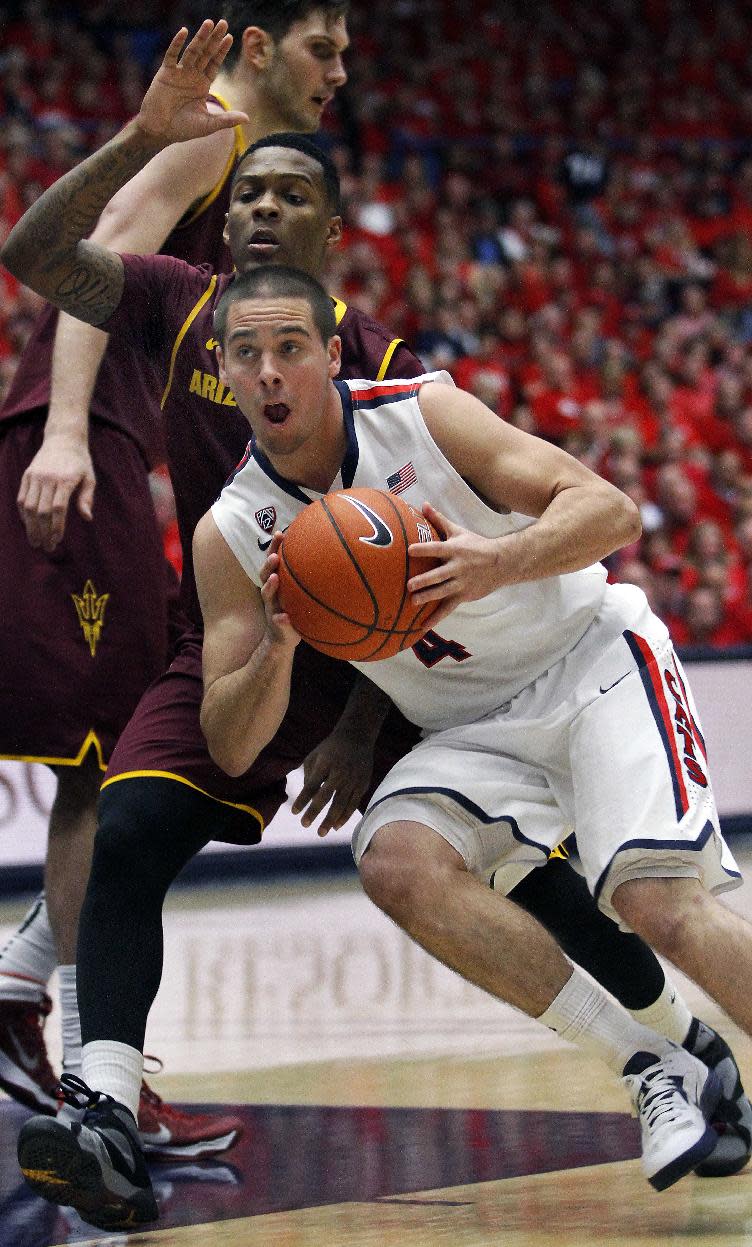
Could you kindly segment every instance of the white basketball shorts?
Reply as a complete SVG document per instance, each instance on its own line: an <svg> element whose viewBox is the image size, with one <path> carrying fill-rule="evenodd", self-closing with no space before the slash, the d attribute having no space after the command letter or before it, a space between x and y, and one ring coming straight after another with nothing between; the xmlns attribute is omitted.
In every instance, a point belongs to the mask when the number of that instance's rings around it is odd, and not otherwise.
<svg viewBox="0 0 752 1247"><path fill-rule="evenodd" d="M739 885L740 872L719 830L718 817L708 775L705 745L693 699L664 624L651 612L641 590L625 585L612 585L592 626L568 655L506 704L477 722L431 733L395 766L376 791L352 839L356 863L380 828L395 821L416 821L435 830L459 851L469 870L506 893L574 829L586 880L601 909L619 922L610 900L618 884L639 877L694 877L713 893Z"/></svg>

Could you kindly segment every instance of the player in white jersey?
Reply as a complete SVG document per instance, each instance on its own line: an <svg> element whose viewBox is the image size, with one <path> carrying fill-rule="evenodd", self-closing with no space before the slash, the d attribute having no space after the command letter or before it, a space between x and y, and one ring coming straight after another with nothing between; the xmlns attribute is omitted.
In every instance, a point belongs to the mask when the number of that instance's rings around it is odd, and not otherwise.
<svg viewBox="0 0 752 1247"><path fill-rule="evenodd" d="M368 383L337 386L339 347L324 291L307 277L276 267L239 280L217 314L220 367L255 434L243 463L195 534L195 557L206 627L202 722L214 759L232 774L245 769L274 733L287 704L292 657L299 638L277 603L279 531L266 552L255 514L273 504L281 527L316 496L343 485L383 486L407 459L441 511L424 509L447 539L421 548L441 560L438 569L413 578L414 603L436 601L429 647L362 668L427 727L424 740L377 792L354 839L366 892L425 948L470 980L605 1059L632 1087L643 1127L643 1167L659 1189L691 1170L708 1141L701 1122L708 1082L656 1036L638 1027L566 960L544 928L486 886L493 869L510 864L519 872L542 860L569 823L576 823L591 887L624 924L638 929L711 992L751 1032L752 1014L744 984L752 968L751 929L711 896L739 876L720 834L704 769L691 754L699 730L664 630L638 591L608 588L596 562L639 533L637 512L626 497L561 451L502 423L470 396L428 378L390 393ZM667 754L659 725L646 692L645 668L673 689L676 731ZM597 876L604 838L598 819L609 825L614 850L602 878ZM443 657L454 678L439 698L429 688ZM641 750L623 737L653 733ZM517 594L527 601L527 621L516 613ZM640 688L648 713L637 707Z"/></svg>
<svg viewBox="0 0 752 1247"><path fill-rule="evenodd" d="M683 872L690 860L712 892L739 884L739 874L720 834L710 786L706 778L697 715L664 625L650 611L643 593L632 586L607 586L604 566L599 563L570 573L498 587L479 599L459 603L438 634L433 628L419 644L378 663L354 663L424 730L424 741L394 767L374 796L353 843L358 862L374 834L386 821L426 821L456 848L472 871L506 892L534 865L542 864L565 834L565 824L577 825L585 874L603 909L616 918L609 898L620 882L643 872L643 844L629 848L637 833L628 810L639 806L640 836ZM445 372L398 382L334 382L341 404L347 445L343 462L330 487L385 486L399 461L409 463L411 484L400 495L419 508L426 497L441 498L442 525L463 523L490 541L524 531L535 522L529 515L493 509L461 477L433 440L422 417L419 395L426 382L454 384ZM259 519L271 507L282 530L321 492L294 486L277 474L257 442L213 509L214 522L251 581L261 586L269 543ZM687 724L679 755L667 705ZM618 751L611 725L617 698L620 704ZM606 704L605 691L625 684ZM677 842L676 821L682 822L683 838Z"/></svg>

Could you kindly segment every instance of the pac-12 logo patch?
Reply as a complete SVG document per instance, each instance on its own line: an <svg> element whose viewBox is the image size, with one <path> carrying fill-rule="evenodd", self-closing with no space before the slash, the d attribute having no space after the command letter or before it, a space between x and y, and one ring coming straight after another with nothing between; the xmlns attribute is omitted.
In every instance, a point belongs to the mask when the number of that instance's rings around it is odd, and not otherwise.
<svg viewBox="0 0 752 1247"><path fill-rule="evenodd" d="M268 505L256 511L254 517L257 523L264 533L268 533L273 532L276 524L276 508L272 505Z"/></svg>

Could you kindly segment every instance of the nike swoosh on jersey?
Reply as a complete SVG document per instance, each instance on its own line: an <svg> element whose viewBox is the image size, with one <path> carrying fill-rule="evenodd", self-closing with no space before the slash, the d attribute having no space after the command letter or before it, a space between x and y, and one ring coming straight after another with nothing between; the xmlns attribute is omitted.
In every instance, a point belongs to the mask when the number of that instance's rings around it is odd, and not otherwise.
<svg viewBox="0 0 752 1247"><path fill-rule="evenodd" d="M267 550L271 544L271 539L263 543L261 539L257 539L258 543L258 547L262 552Z"/></svg>

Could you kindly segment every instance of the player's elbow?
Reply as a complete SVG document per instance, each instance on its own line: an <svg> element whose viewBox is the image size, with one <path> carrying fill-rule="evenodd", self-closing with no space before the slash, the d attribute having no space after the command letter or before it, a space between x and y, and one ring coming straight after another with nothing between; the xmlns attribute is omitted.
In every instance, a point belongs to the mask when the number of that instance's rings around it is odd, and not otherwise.
<svg viewBox="0 0 752 1247"><path fill-rule="evenodd" d="M245 772L251 764L244 755L224 742L214 740L205 732L209 754L214 762L224 773L233 778L237 778Z"/></svg>
<svg viewBox="0 0 752 1247"><path fill-rule="evenodd" d="M25 245L19 223L10 233L0 249L0 260L5 268L16 278L25 284L33 288L33 274L31 260L28 254L28 249Z"/></svg>
<svg viewBox="0 0 752 1247"><path fill-rule="evenodd" d="M620 526L623 532L623 537L621 542L623 546L630 545L639 540L642 534L642 521L640 509L634 501L625 494L620 493L619 500L620 507L619 516Z"/></svg>
<svg viewBox="0 0 752 1247"><path fill-rule="evenodd" d="M240 735L219 721L211 704L207 705L207 700L205 696L200 713L200 725L205 738L209 754L216 765L230 777L236 778L244 773L255 759L249 755L248 748Z"/></svg>

